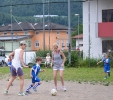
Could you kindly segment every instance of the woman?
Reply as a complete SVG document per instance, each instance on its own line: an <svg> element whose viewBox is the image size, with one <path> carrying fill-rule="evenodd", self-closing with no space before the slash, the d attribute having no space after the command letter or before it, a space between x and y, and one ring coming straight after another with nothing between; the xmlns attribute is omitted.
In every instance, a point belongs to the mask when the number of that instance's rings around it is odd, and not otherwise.
<svg viewBox="0 0 113 100"><path fill-rule="evenodd" d="M64 72L64 64L66 60L66 58L64 54L61 50L58 49L58 45L56 43L54 44L53 45L54 52L53 50L52 55L52 63L54 64L53 68L53 72L54 82L55 88L57 91L57 80L56 77L59 70L60 72L60 80L61 78L62 87L63 91L66 91L66 89L64 85L63 70ZM63 59L62 60L62 58L63 58Z"/></svg>
<svg viewBox="0 0 113 100"><path fill-rule="evenodd" d="M21 41L20 43L20 47L10 54L9 57L10 59L13 55L14 57L12 61L11 70L12 68L11 73L11 78L8 83L6 90L5 89L4 94L8 94L8 91L13 81L16 79L17 76L17 74L20 79L20 92L18 94L19 96L23 96L26 94L23 92L24 80L24 76L22 68L23 65L23 67L29 67L25 65L23 61L23 59L24 49L25 49L27 44L26 43L25 41ZM22 64L22 66L21 65Z"/></svg>

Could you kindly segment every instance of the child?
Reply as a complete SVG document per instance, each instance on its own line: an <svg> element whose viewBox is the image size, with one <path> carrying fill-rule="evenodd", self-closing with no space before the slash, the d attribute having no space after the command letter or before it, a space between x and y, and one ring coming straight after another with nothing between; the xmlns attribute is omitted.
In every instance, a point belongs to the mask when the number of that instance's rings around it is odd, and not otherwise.
<svg viewBox="0 0 113 100"><path fill-rule="evenodd" d="M39 72L44 72L44 70L41 71L41 69L40 69L40 64L41 64L42 60L40 57L38 57L36 58L36 65L33 66L33 67L31 68L31 70L30 70L30 75L32 79L32 84L27 88L26 92L27 94L31 94L30 89L33 88L34 91L37 92L37 89L36 89L38 85L40 85L41 84L40 78L37 76ZM36 82L37 82L37 83ZM36 84L35 83L36 83Z"/></svg>
<svg viewBox="0 0 113 100"><path fill-rule="evenodd" d="M46 69L49 65L52 67L51 58L49 53L47 53L45 64Z"/></svg>
<svg viewBox="0 0 113 100"><path fill-rule="evenodd" d="M11 65L12 67L12 63L13 55L11 59L10 57L8 60L8 65L10 68L10 74L12 72ZM13 86L13 84L10 85ZM9 81L9 80L8 79L8 81Z"/></svg>
<svg viewBox="0 0 113 100"><path fill-rule="evenodd" d="M12 83L17 77L17 74L20 79L20 92L18 94L19 96L23 96L27 95L23 92L24 80L24 76L22 68L23 65L23 67L27 68L28 66L25 65L23 61L23 57L24 51L27 45L26 41L20 41L20 47L18 48L9 55L9 57L10 59L13 55L14 57L12 61L11 70L11 79L9 81L5 91L4 90L4 94L8 94L8 91ZM21 67L21 63L22 65Z"/></svg>
<svg viewBox="0 0 113 100"><path fill-rule="evenodd" d="M102 58L104 59L100 61L96 64L98 64L102 62L104 63L104 75L105 73L104 79L108 79L106 78L110 77L110 60L108 56L108 53L107 55L106 53L105 58ZM107 76L107 74L108 74L108 75Z"/></svg>

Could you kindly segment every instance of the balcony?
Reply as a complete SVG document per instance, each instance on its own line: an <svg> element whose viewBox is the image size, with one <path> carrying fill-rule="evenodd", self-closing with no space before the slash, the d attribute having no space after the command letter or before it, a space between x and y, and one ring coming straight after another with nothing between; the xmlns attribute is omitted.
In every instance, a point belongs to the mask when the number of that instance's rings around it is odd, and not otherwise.
<svg viewBox="0 0 113 100"><path fill-rule="evenodd" d="M98 37L113 37L113 22L101 22L103 23L98 23Z"/></svg>

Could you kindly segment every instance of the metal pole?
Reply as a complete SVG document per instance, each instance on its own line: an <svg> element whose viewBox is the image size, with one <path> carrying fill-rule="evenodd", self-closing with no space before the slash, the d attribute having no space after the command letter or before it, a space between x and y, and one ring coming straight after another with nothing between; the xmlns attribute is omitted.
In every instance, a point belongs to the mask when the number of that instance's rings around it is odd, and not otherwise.
<svg viewBox="0 0 113 100"><path fill-rule="evenodd" d="M11 30L12 42L12 52L13 50L13 38L12 27L12 6L10 6L10 10L11 18Z"/></svg>
<svg viewBox="0 0 113 100"><path fill-rule="evenodd" d="M89 50L88 53L89 51L88 57L89 55L88 59L89 57L89 68L90 66L90 0L88 0L88 25L89 31L88 29L89 37Z"/></svg>
<svg viewBox="0 0 113 100"><path fill-rule="evenodd" d="M43 2L43 49L45 52L45 17L44 14L45 16L44 7L45 9L44 2L46 1L42 0Z"/></svg>
<svg viewBox="0 0 113 100"><path fill-rule="evenodd" d="M79 47L79 14L78 16L78 49Z"/></svg>
<svg viewBox="0 0 113 100"><path fill-rule="evenodd" d="M49 53L50 51L50 16L49 9L50 11L49 4L49 0L48 1L48 22L49 26L48 24L49 37Z"/></svg>
<svg viewBox="0 0 113 100"><path fill-rule="evenodd" d="M68 41L69 47L68 52L69 62L69 66L71 63L71 39L70 26L70 0L68 0Z"/></svg>

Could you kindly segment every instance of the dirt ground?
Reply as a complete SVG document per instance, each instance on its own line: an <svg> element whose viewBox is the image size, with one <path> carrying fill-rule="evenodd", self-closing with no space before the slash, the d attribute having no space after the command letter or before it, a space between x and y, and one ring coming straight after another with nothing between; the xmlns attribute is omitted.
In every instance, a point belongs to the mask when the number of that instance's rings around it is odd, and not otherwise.
<svg viewBox="0 0 113 100"><path fill-rule="evenodd" d="M57 94L56 96L52 96L50 93L51 90L54 86L53 81L45 82L43 80L42 85L38 86L37 90L39 91L36 93L31 89L32 94L30 94L26 96L19 96L17 95L19 91L19 80L15 80L13 84L14 85L10 87L9 93L8 95L4 95L4 93L3 93L8 81L5 80L7 79L3 79L1 80L0 81L0 100L63 100L61 99L66 100L113 100L113 85L107 86L102 85L98 84L94 85L89 83L84 83L80 84L76 82L65 82L65 85L67 89L67 91L65 92L62 91L62 87L60 81L58 81L58 89ZM30 85L31 81L30 79L26 79L25 81L24 90Z"/></svg>

